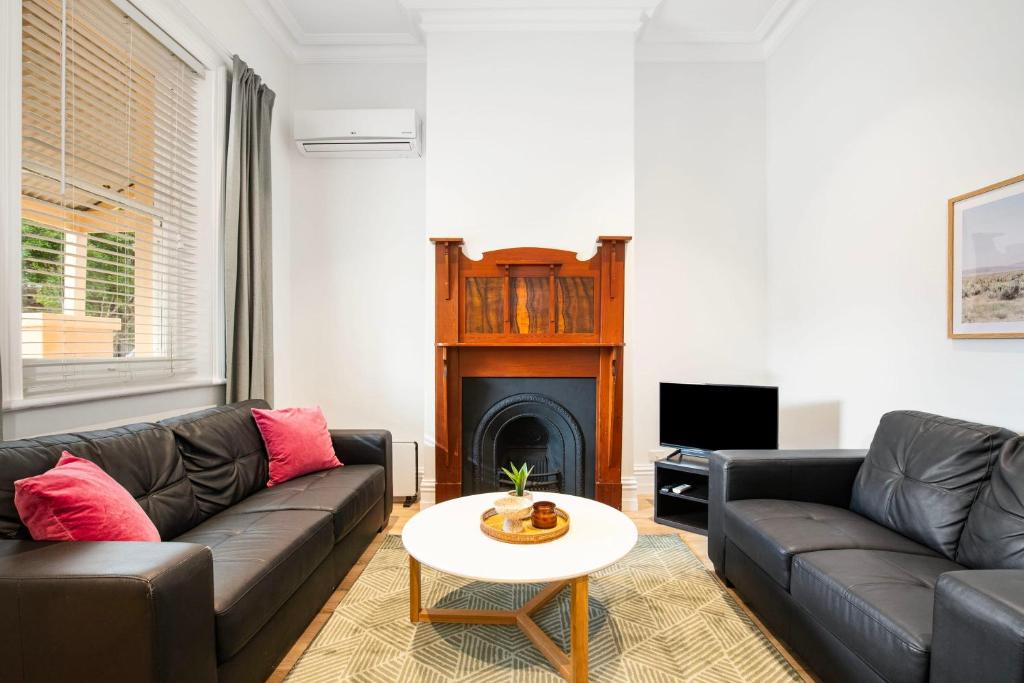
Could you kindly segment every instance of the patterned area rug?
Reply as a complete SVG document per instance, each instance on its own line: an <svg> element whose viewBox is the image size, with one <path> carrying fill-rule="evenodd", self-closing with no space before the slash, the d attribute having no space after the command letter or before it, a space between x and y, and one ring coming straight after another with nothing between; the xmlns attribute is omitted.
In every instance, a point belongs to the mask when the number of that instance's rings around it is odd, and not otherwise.
<svg viewBox="0 0 1024 683"><path fill-rule="evenodd" d="M622 561L590 577L589 593L591 682L746 681L764 682L801 680L797 674L677 535L646 535ZM287 683L312 683L350 681L387 683L404 682L556 683L562 680L515 626L409 623L407 556L398 535L390 535L286 679ZM507 610L520 606L541 588L537 585L494 585L458 579L423 567L423 606ZM568 646L569 590L564 590L560 596L534 615L538 625L566 650Z"/></svg>

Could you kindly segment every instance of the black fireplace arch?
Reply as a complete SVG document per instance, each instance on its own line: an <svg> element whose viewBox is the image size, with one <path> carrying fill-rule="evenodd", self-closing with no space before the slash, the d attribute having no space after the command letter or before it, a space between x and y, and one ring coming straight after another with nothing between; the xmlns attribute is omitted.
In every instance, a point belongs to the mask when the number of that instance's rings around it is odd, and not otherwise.
<svg viewBox="0 0 1024 683"><path fill-rule="evenodd" d="M491 405L483 414L474 431L469 459L471 482L464 482L464 488L476 492L494 491L504 487L501 467L527 462L533 469L528 487L534 490L549 490L578 495L587 494L587 450L583 431L574 415L564 405L544 394L528 392L508 396Z"/></svg>

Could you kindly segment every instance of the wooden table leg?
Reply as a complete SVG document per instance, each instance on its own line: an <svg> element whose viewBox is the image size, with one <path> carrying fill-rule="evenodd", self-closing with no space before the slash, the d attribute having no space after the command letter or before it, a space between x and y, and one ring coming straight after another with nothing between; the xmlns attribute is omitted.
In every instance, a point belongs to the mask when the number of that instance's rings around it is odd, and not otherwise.
<svg viewBox="0 0 1024 683"><path fill-rule="evenodd" d="M421 563L410 555L409 559L410 597L410 620L414 623L425 622L517 625L552 665L558 673L572 683L588 683L588 631L589 627L588 610L588 577L584 576L569 580L557 582L546 587L520 608L512 611L429 608L423 610L421 598ZM556 597L558 593L567 583L571 589L570 626L571 651L568 657L556 643L539 628L530 616Z"/></svg>
<svg viewBox="0 0 1024 683"><path fill-rule="evenodd" d="M414 623L420 622L421 602L421 567L420 562L410 555L409 557L410 599L410 620Z"/></svg>
<svg viewBox="0 0 1024 683"><path fill-rule="evenodd" d="M588 679L588 631L589 627L588 618L588 576L583 576L572 580L571 585L571 613L570 624L571 634L570 638L571 646L571 682L576 683L586 683Z"/></svg>

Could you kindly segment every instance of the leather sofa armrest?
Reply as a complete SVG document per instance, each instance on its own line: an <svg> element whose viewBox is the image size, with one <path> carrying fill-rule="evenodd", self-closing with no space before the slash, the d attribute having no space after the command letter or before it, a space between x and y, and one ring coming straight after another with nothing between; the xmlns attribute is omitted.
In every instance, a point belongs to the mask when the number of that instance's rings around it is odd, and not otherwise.
<svg viewBox="0 0 1024 683"><path fill-rule="evenodd" d="M933 621L933 640L929 679L934 683L961 681L1024 681L1024 570L966 570L946 573L940 576L935 589Z"/></svg>
<svg viewBox="0 0 1024 683"><path fill-rule="evenodd" d="M779 499L821 503L845 508L849 507L854 481L868 451L861 449L831 449L827 450L730 450L713 453L710 462L710 479L708 533L708 554L720 576L724 569L725 539L723 525L725 503L733 500L750 499Z"/></svg>
<svg viewBox="0 0 1024 683"><path fill-rule="evenodd" d="M333 445L338 458L345 464L375 464L383 466L385 470L385 489L384 512L381 528L387 526L393 506L392 434L389 430L369 429L339 429L330 431Z"/></svg>
<svg viewBox="0 0 1024 683"><path fill-rule="evenodd" d="M0 541L0 621L4 626L4 636L0 640L0 659L3 663L4 680L23 682L51 681L172 683L181 681L214 682L217 677L215 645L212 553L204 546L182 543L98 542L47 543L27 541Z"/></svg>

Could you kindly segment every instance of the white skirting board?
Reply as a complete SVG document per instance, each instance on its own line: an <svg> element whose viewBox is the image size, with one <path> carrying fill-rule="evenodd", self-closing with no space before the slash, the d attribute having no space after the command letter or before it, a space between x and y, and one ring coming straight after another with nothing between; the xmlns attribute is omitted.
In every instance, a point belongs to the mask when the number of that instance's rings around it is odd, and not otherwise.
<svg viewBox="0 0 1024 683"><path fill-rule="evenodd" d="M436 480L424 478L421 483L420 496L420 502L421 508L428 507L435 503L436 484Z"/></svg>
<svg viewBox="0 0 1024 683"><path fill-rule="evenodd" d="M627 512L637 511L639 506L638 491L638 485L636 477L622 477L622 511Z"/></svg>
<svg viewBox="0 0 1024 683"><path fill-rule="evenodd" d="M634 465L634 478L637 485L637 497L654 496L654 467L653 463L638 463Z"/></svg>

